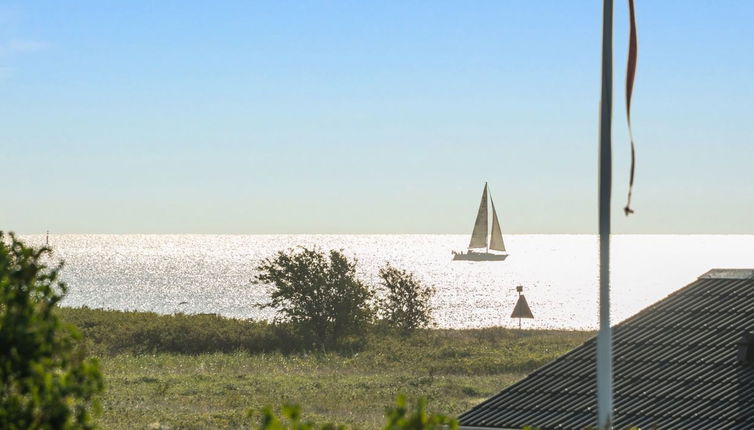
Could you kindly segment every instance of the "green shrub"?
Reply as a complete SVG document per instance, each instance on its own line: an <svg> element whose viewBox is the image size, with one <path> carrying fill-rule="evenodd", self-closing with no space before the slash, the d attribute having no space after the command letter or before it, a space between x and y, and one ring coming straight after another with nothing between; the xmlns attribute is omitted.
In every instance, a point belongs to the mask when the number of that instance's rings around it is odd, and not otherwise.
<svg viewBox="0 0 754 430"><path fill-rule="evenodd" d="M453 418L443 415L428 413L426 409L426 399L420 399L413 407L408 405L404 396L398 396L394 406L386 409L386 423L382 430L458 430L458 422ZM322 425L302 420L300 407L294 405L285 405L281 409L282 418L278 418L272 408L268 407L262 410L256 430L346 430L346 425L337 425L330 423ZM254 413L250 411L249 416L254 417Z"/></svg>
<svg viewBox="0 0 754 430"><path fill-rule="evenodd" d="M48 248L35 249L25 245L12 234L7 236L0 231L0 379L3 385L0 394L0 429L94 429L91 412L97 410L97 394L103 390L103 381L96 361L88 359L80 343L82 337L72 325L61 323L53 310L66 293L66 285L58 281L59 267L50 268L43 262L51 255Z"/></svg>
<svg viewBox="0 0 754 430"><path fill-rule="evenodd" d="M388 264L379 271L382 286L387 294L379 302L381 318L389 325L400 330L407 331L415 329L428 327L432 322L432 308L429 302L435 292L434 288L424 285L410 272L398 269Z"/></svg>
<svg viewBox="0 0 754 430"><path fill-rule="evenodd" d="M279 320L293 324L303 336L311 338L313 344L324 347L339 346L349 335L362 334L369 323L373 320L374 310L372 306L373 292L363 283L356 278L356 261L349 260L342 252L333 250L326 254L318 250L301 247L278 252L275 256L265 260L257 266L256 281L270 285L272 289L269 302L259 306L277 309Z"/></svg>
<svg viewBox="0 0 754 430"><path fill-rule="evenodd" d="M414 408L409 408L405 399L403 396L399 396L394 407L388 409L386 415L387 423L383 430L439 430L441 429L454 430L458 428L458 422L453 418L444 415L430 414L426 411L426 400L422 399L418 400Z"/></svg>
<svg viewBox="0 0 754 430"><path fill-rule="evenodd" d="M302 421L300 407L296 405L284 405L281 409L280 413L283 418L278 418L271 407L267 407L262 410L257 429L260 430L346 430L345 425L338 425L330 424L318 425L312 422L306 421ZM249 416L254 416L253 412L249 412Z"/></svg>

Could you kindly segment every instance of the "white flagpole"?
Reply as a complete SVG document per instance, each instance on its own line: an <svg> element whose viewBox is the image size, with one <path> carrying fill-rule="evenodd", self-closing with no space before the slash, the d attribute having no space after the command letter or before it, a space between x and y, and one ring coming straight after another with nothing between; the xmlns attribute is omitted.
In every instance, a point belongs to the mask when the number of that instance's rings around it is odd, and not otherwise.
<svg viewBox="0 0 754 430"><path fill-rule="evenodd" d="M611 138L612 88L612 38L613 0L603 0L602 66L601 81L599 168L599 240L600 272L599 276L600 292L599 306L600 320L600 328L597 341L597 368L598 426L600 430L612 429L613 388L612 343L610 321L610 278L610 208L612 175Z"/></svg>

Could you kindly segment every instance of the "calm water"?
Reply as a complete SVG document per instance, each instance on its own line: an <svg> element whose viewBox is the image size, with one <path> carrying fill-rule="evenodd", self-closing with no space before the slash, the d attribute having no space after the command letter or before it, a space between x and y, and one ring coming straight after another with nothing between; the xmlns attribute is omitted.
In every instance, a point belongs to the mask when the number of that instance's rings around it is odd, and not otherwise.
<svg viewBox="0 0 754 430"><path fill-rule="evenodd" d="M511 255L505 262L455 262L451 260L451 249L463 250L468 240L468 235L52 235L50 242L56 256L66 261L63 276L70 288L65 305L172 313L213 313L242 318L271 318L272 312L256 309L253 305L266 299L265 287L251 283L255 263L279 250L301 245L340 249L359 260L360 276L375 284L378 269L387 262L414 271L421 280L436 287L435 317L440 327L516 326L517 322L509 318L517 297L515 285L523 285L525 295L535 316L535 320L524 320L524 327L593 329L597 327L597 238L591 235L508 235L505 240ZM690 282L711 268L754 268L754 235L686 236L630 235L613 237L613 321L618 322ZM24 238L38 244L45 240L38 235Z"/></svg>

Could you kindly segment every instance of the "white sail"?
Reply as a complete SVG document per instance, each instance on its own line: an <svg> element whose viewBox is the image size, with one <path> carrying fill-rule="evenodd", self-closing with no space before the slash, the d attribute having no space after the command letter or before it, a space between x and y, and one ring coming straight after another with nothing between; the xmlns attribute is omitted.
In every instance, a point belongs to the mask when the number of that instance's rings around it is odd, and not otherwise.
<svg viewBox="0 0 754 430"><path fill-rule="evenodd" d="M488 217L487 202L487 185L485 182L485 185L474 227L468 248L487 248Z"/></svg>
<svg viewBox="0 0 754 430"><path fill-rule="evenodd" d="M498 219L493 200L490 194L490 200L492 208L492 213L493 215L489 249L500 251L505 251L505 246L503 240L502 234Z"/></svg>

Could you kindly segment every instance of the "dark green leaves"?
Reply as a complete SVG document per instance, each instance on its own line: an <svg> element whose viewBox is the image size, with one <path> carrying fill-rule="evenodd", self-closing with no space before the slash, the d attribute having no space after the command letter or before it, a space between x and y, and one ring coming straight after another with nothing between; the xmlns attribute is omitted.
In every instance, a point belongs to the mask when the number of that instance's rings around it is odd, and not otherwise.
<svg viewBox="0 0 754 430"><path fill-rule="evenodd" d="M0 429L94 429L90 413L98 408L96 395L104 388L96 360L86 359L80 343L81 336L73 326L61 322L52 311L66 293L66 285L57 280L60 267L49 268L44 261L50 257L50 249L28 247L11 234L7 236L0 231L0 379L2 383L0 394Z"/></svg>

